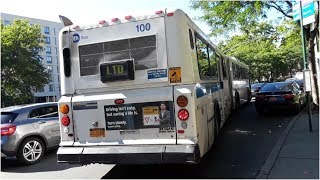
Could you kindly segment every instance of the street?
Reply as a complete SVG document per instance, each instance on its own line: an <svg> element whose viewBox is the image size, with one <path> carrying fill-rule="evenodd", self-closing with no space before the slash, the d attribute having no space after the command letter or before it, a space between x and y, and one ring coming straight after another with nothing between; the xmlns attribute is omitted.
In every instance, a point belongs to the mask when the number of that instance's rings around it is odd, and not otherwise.
<svg viewBox="0 0 320 180"><path fill-rule="evenodd" d="M256 114L253 102L243 107L238 111L234 113L222 130L219 137L215 143L211 151L204 156L200 164L196 165L139 165L119 166L94 164L86 166L80 166L64 164L59 164L56 162L55 151L49 152L41 162L37 164L28 166L18 166L15 159L7 159L1 162L2 167L1 178L87 178L255 178L258 174L276 142L281 134L293 117L293 115L286 115L279 113L260 116Z"/></svg>

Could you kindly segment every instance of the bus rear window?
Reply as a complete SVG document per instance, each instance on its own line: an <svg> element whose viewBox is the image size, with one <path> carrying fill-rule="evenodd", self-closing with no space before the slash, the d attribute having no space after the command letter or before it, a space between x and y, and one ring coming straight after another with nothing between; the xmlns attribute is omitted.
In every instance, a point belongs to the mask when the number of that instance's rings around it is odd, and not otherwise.
<svg viewBox="0 0 320 180"><path fill-rule="evenodd" d="M95 75L99 74L99 64L103 62L132 59L134 60L135 70L141 70L153 68L158 68L157 62L156 39L156 35L151 35L153 36L149 36L127 39L107 42L87 45L79 46L80 70L81 76Z"/></svg>

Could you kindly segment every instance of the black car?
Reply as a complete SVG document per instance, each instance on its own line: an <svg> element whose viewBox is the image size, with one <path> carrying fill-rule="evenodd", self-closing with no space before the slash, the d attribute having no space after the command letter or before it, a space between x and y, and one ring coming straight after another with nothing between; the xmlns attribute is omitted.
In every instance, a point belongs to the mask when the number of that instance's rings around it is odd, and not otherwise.
<svg viewBox="0 0 320 180"><path fill-rule="evenodd" d="M260 90L266 83L253 83L255 84L251 84L251 93L252 97L255 97L256 95Z"/></svg>
<svg viewBox="0 0 320 180"><path fill-rule="evenodd" d="M302 79L292 78L288 78L290 79L286 79L285 82L290 82L294 81L295 82L299 85L301 90L305 89L304 88L304 80Z"/></svg>
<svg viewBox="0 0 320 180"><path fill-rule="evenodd" d="M260 91L257 93L255 103L256 111L260 114L264 112L266 110L279 110L286 109L293 110L294 113L299 113L302 106L306 101L305 92L301 91L299 86L296 82L292 81L288 81L286 82L280 82L268 83L262 87Z"/></svg>

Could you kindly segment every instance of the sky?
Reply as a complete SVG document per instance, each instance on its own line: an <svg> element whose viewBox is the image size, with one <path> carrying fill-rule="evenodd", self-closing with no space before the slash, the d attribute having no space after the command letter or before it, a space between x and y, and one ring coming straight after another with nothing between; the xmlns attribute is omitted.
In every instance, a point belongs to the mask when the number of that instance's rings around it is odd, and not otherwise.
<svg viewBox="0 0 320 180"><path fill-rule="evenodd" d="M152 13L158 10L165 10L165 8L175 9L180 8L190 16L205 34L210 34L210 27L203 22L194 19L202 14L200 10L194 10L190 7L191 5L190 0L55 0L51 1L37 0L1 0L0 12L11 14L52 21L59 22L58 15L62 15L70 19L73 23L78 25L93 24L97 23L100 20L109 20L115 17L123 17L127 15L140 15L147 11L152 12Z"/></svg>

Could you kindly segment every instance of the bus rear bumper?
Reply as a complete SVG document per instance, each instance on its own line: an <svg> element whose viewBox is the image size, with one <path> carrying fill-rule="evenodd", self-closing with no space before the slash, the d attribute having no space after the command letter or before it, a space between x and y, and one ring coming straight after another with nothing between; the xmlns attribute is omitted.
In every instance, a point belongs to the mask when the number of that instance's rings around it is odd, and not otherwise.
<svg viewBox="0 0 320 180"><path fill-rule="evenodd" d="M59 163L82 164L98 163L109 164L167 164L194 164L200 162L200 151L198 145L135 145L128 145L124 146L104 146L82 147L59 147L57 154L57 160Z"/></svg>

